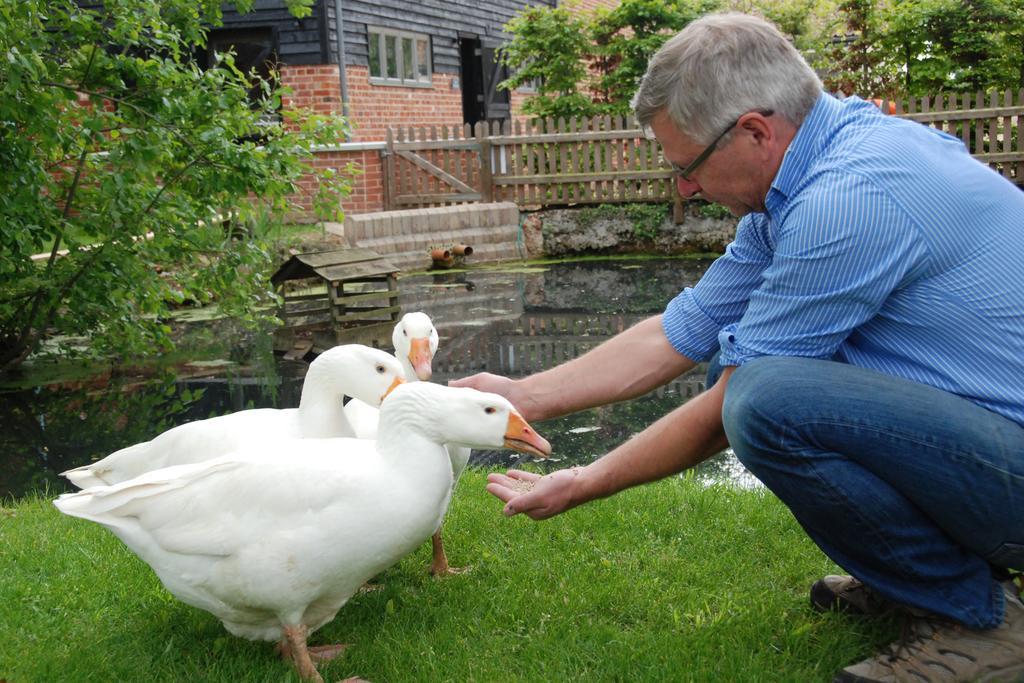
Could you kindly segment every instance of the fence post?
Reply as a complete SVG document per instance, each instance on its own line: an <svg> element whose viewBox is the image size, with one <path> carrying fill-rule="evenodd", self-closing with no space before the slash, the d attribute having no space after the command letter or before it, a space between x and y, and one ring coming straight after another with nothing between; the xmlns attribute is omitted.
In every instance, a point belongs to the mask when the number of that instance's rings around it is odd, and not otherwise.
<svg viewBox="0 0 1024 683"><path fill-rule="evenodd" d="M489 202L493 201L493 186L491 144L489 135L488 126L486 121L479 121L475 124L474 131L474 135L477 139L479 146L481 161L481 169L480 180L481 186L480 190L482 197L485 202Z"/></svg>
<svg viewBox="0 0 1024 683"><path fill-rule="evenodd" d="M676 182L674 174L670 182L672 187L673 207L673 220L674 224L679 225L683 224L685 220L685 201L679 192L677 183Z"/></svg>
<svg viewBox="0 0 1024 683"><path fill-rule="evenodd" d="M383 200L383 207L385 211L393 210L394 157L394 138L392 129L389 126L386 130L386 148L380 152L382 159L382 178Z"/></svg>

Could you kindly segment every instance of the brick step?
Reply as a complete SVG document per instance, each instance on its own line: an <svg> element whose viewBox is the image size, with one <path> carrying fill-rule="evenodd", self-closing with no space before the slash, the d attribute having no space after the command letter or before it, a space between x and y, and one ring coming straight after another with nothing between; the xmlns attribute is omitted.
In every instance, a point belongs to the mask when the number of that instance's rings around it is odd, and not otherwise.
<svg viewBox="0 0 1024 683"><path fill-rule="evenodd" d="M398 250L427 249L434 246L447 247L457 244L465 244L477 249L489 244L502 244L510 242L514 245L519 238L518 226L505 226L498 228L473 228L453 232L445 231L401 235L375 236L356 240L354 246L376 250L384 248L389 251Z"/></svg>

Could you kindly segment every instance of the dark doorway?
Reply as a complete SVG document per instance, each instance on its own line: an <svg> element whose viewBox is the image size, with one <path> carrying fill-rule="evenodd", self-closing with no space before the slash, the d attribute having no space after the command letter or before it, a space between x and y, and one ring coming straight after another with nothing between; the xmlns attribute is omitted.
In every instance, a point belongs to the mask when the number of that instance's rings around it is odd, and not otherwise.
<svg viewBox="0 0 1024 683"><path fill-rule="evenodd" d="M497 58L496 51L499 45L475 36L459 36L463 111L464 121L473 125L479 121L504 120L510 118L510 96L507 90L498 89L497 85L508 77L508 70Z"/></svg>

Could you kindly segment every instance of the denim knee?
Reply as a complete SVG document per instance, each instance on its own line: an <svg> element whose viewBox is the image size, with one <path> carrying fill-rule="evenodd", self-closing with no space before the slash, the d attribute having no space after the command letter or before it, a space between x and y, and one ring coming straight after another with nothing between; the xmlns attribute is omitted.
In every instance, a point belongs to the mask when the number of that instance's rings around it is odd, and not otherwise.
<svg viewBox="0 0 1024 683"><path fill-rule="evenodd" d="M779 437L780 411L785 412L784 406L797 390L790 381L800 374L801 369L793 366L800 364L800 360L782 357L763 357L752 360L737 368L732 374L725 394L723 406L723 425L730 444L739 460L755 474L760 444L766 440L777 441Z"/></svg>

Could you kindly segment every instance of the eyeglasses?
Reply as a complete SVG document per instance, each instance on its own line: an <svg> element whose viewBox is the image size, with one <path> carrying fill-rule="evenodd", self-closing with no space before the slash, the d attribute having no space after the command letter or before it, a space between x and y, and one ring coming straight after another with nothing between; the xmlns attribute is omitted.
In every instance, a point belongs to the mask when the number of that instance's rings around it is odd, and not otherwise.
<svg viewBox="0 0 1024 683"><path fill-rule="evenodd" d="M670 161L669 163L672 170L675 175L685 180L689 181L689 177L712 153L722 138L738 125L740 120L746 113L740 116L734 121L724 130L688 165L684 168L680 168L676 163ZM767 117L773 115L773 110L768 109L764 110L755 110L753 111Z"/></svg>

